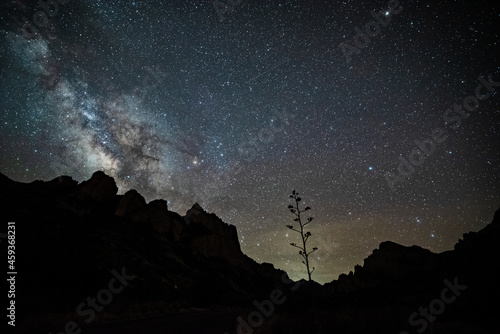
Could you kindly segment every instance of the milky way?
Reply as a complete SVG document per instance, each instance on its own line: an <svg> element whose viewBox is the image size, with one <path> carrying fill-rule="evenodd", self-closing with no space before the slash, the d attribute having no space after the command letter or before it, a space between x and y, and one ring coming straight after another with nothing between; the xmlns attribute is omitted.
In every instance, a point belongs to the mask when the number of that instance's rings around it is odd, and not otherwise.
<svg viewBox="0 0 500 334"><path fill-rule="evenodd" d="M224 6L212 1L73 1L45 8L36 2L16 1L1 5L1 59L0 171L18 181L49 180L65 173L82 182L99 169L116 178L120 193L135 188L148 199L166 198L171 209L182 214L196 202L237 227L243 252L260 262L270 262L299 279L306 273L291 243L297 241L285 226L293 221L287 207L291 190L299 191L306 205L312 206L311 245L319 248L311 262L316 268L313 278L323 283L351 270L385 239L408 245L416 244L436 252L450 249L463 233L485 227L500 204L500 111L498 99L500 87L499 8L482 0L471 5L463 1L292 1L234 1Z"/></svg>

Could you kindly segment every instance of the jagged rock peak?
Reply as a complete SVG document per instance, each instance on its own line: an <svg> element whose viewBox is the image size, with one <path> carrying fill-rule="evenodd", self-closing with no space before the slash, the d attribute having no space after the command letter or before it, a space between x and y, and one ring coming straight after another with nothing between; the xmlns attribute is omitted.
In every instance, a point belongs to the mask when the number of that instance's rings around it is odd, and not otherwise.
<svg viewBox="0 0 500 334"><path fill-rule="evenodd" d="M102 171L96 171L89 180L82 182L78 187L78 197L82 199L89 198L99 202L105 202L110 200L114 198L118 191L118 188L115 181L113 177L109 176Z"/></svg>
<svg viewBox="0 0 500 334"><path fill-rule="evenodd" d="M234 228L234 226L226 223L215 214L214 213L210 213L203 209L200 204L196 202L186 213L185 218L186 222L194 221L206 226L211 230L215 232L221 232L221 229L225 229L229 227Z"/></svg>
<svg viewBox="0 0 500 334"><path fill-rule="evenodd" d="M193 243L194 249L205 256L210 257L215 256L222 257L232 263L240 261L241 250L238 239L236 227L223 221L216 214L205 211L199 203L195 203L186 213L184 219L187 224L193 223L198 224L210 231L210 234L197 238Z"/></svg>
<svg viewBox="0 0 500 334"><path fill-rule="evenodd" d="M201 217L211 218L211 220L219 220L221 223L226 224L218 217L213 213L210 213L201 207L201 206L197 201L186 213L185 218L186 222L203 220Z"/></svg>
<svg viewBox="0 0 500 334"><path fill-rule="evenodd" d="M193 203L192 209L200 210L201 211L205 211L197 201L194 205Z"/></svg>

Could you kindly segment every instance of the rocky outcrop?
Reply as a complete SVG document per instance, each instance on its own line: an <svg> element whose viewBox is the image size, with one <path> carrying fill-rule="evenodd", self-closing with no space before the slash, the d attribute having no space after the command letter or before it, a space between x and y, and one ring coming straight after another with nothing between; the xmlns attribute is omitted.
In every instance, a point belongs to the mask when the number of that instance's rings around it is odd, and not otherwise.
<svg viewBox="0 0 500 334"><path fill-rule="evenodd" d="M77 184L78 186L78 181L74 180L72 177L68 176L60 176L56 178L47 183L57 188L61 189L76 190Z"/></svg>
<svg viewBox="0 0 500 334"><path fill-rule="evenodd" d="M221 219L214 214L206 212L197 202L187 212L184 218L187 224L196 224L201 226L205 229L206 233L202 233L193 237L192 243L193 251L206 257L219 257L224 259L233 264L241 263L243 254L241 250L237 233L235 226L224 223Z"/></svg>
<svg viewBox="0 0 500 334"><path fill-rule="evenodd" d="M149 203L144 210L137 214L132 217L137 220L145 220L149 222L155 231L168 234L172 236L174 240L178 240L181 238L181 234L184 228L184 224L180 216L167 210L166 202L162 203L156 200Z"/></svg>
<svg viewBox="0 0 500 334"><path fill-rule="evenodd" d="M130 190L123 195L118 204L115 211L115 215L121 217L126 218L135 223L140 223L149 224L156 232L167 234L173 237L174 240L179 240L183 229L183 222L177 215L168 211L167 201L163 200L154 200L147 204L143 196L139 194L136 190Z"/></svg>
<svg viewBox="0 0 500 334"><path fill-rule="evenodd" d="M423 272L427 272L440 264L439 255L418 246L407 247L390 241L380 243L379 249L375 249L364 261L363 266L356 265L354 269L354 273L350 271L349 275L341 274L337 281L326 284L327 288L335 292L347 292L370 288L393 281L402 281L411 278Z"/></svg>
<svg viewBox="0 0 500 334"><path fill-rule="evenodd" d="M364 260L363 267L358 266L355 271L355 274L368 280L388 280L386 279L398 280L403 279L428 268L436 257L436 255L430 251L417 246L406 247L390 241L387 241L380 244L379 249L374 250L372 254Z"/></svg>
<svg viewBox="0 0 500 334"><path fill-rule="evenodd" d="M463 239L460 239L454 248L457 252L462 253L473 253L482 251L486 251L490 248L498 248L500 245L496 237L500 235L500 209L494 215L492 223L487 226L483 229L477 232L470 232L463 234Z"/></svg>
<svg viewBox="0 0 500 334"><path fill-rule="evenodd" d="M117 193L118 189L114 179L110 176L101 171L96 171L89 180L83 182L79 185L77 190L76 197L80 200L84 200L89 199L94 201L103 203L108 201L113 200Z"/></svg>
<svg viewBox="0 0 500 334"><path fill-rule="evenodd" d="M205 227L209 230L217 234L229 239L233 238L233 239L237 240L237 233L236 229L234 225L226 224L218 217L215 214L206 212L197 202L192 207L192 208L188 210L185 216L188 222L193 222L198 223ZM239 243L238 246L239 249Z"/></svg>
<svg viewBox="0 0 500 334"><path fill-rule="evenodd" d="M130 285L134 285L120 296L119 308L130 308L131 314L158 300L162 306L150 312L174 310L184 307L211 305L241 305L259 295L268 293L279 284L283 273L270 264L258 264L240 251L236 227L225 223L214 214L208 213L196 204L184 217L168 210L167 201L159 199L146 203L144 197L135 190L128 191L123 195L116 195L117 188L113 179L102 172L96 172L90 179L79 184L69 177L60 177L47 182L37 181L28 184L13 181L0 174L0 201L5 204L5 209L0 211L0 218L4 221L16 221L17 231L24 236L18 240L19 251L15 256L26 268L18 284L23 287L23 293L16 296L21 304L26 304L31 295L38 295L39 301L32 303L25 314L47 314L74 315L74 309L86 296L95 295L110 278L110 270L126 267L126 272L137 277ZM57 322L65 324L66 320Z"/></svg>
<svg viewBox="0 0 500 334"><path fill-rule="evenodd" d="M149 201L149 206L159 209L163 211L168 211L168 204L166 200L161 199L157 199L150 202Z"/></svg>
<svg viewBox="0 0 500 334"><path fill-rule="evenodd" d="M500 254L500 245L497 241L500 236L500 209L495 214L492 222L480 231L465 233L462 239L455 244L454 251L449 251L437 254L417 246L406 247L390 241L382 242L378 249L374 250L372 254L365 259L363 266L356 265L353 272L347 274L341 274L338 279L326 284L325 287L328 292L333 294L340 293L350 293L376 289L380 291L388 291L389 289L404 290L411 285L416 289L426 290L427 284L437 277L453 274L472 280L481 272L487 272L488 262L484 254ZM473 270L476 275L472 275L466 270ZM491 277L485 273L485 277Z"/></svg>
<svg viewBox="0 0 500 334"><path fill-rule="evenodd" d="M131 216L138 211L142 210L147 206L146 201L143 196L138 193L137 191L132 189L128 191L123 195L116 208L115 213L116 216L123 217Z"/></svg>

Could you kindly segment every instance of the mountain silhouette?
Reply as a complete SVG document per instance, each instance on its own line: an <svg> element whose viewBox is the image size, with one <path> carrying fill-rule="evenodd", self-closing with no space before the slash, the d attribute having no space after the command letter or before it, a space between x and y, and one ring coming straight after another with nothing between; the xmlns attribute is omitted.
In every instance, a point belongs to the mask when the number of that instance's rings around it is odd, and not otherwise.
<svg viewBox="0 0 500 334"><path fill-rule="evenodd" d="M500 211L496 212L493 221L481 231L466 233L452 250L437 254L417 246L408 247L386 241L350 273L323 285L313 282L288 280L286 273L267 263L259 264L242 252L235 226L227 224L214 214L206 212L197 202L183 216L169 210L165 199L148 202L135 189L118 196L115 179L98 170L90 179L80 183L65 175L49 181L17 182L0 173L1 221L16 223L16 333L76 333L78 329L85 333L377 333L493 333L496 328L495 319L499 312L498 263L500 252Z"/></svg>

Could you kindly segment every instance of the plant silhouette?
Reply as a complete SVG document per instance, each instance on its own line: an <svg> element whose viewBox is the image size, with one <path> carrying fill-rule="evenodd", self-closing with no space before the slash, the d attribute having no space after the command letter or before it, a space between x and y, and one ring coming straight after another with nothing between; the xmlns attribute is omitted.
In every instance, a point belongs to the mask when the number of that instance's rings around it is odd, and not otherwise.
<svg viewBox="0 0 500 334"><path fill-rule="evenodd" d="M294 189L290 198L295 201L295 205L289 205L288 208L291 213L295 215L294 222L299 222L300 229L293 228L293 225L286 225L289 229L296 232L300 234L302 241L302 247L294 243L290 243L291 246L295 247L300 249L299 253L303 258L302 262L306 267L309 281L311 281L311 275L315 269L314 266L311 272L309 262L309 255L319 248L315 247L309 252L307 252L307 247L306 243L311 236L311 232L305 232L304 229L315 217L308 217L306 222L303 223L301 214L312 209L307 205L302 211L299 206L301 199L298 193Z"/></svg>

